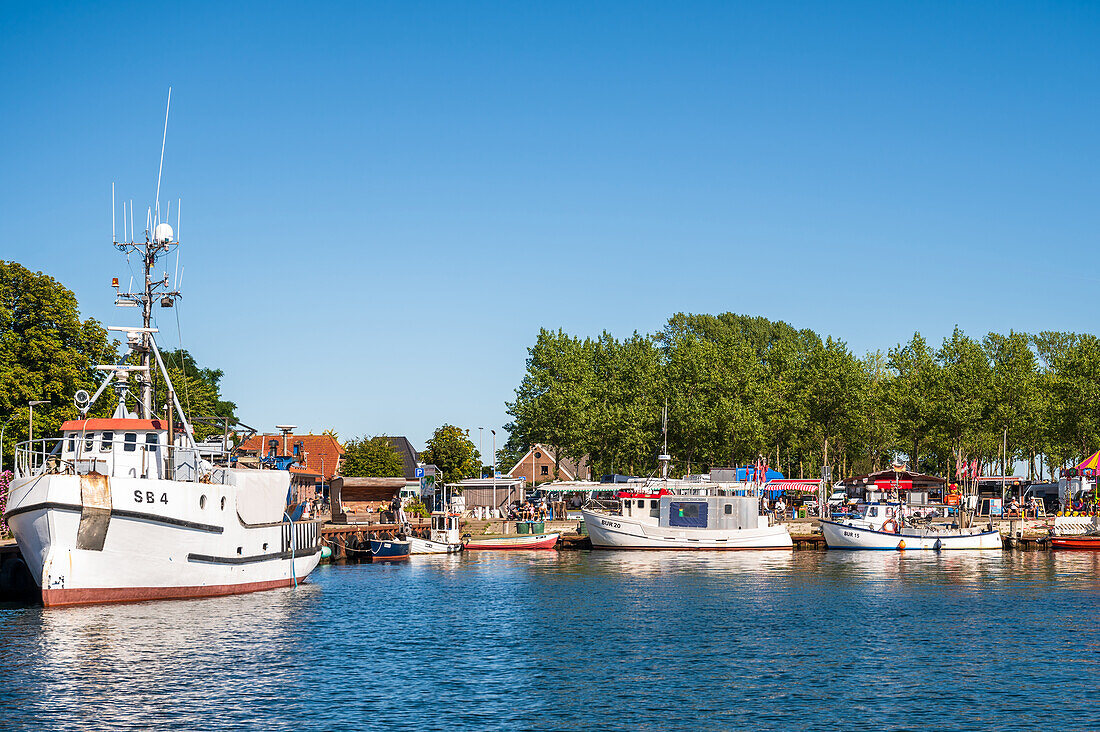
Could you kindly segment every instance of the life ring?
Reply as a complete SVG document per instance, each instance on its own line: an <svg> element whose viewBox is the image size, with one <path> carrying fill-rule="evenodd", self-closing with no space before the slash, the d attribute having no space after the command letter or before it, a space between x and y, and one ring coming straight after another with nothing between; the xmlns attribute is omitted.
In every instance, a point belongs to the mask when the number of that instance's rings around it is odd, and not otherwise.
<svg viewBox="0 0 1100 732"><path fill-rule="evenodd" d="M881 531L888 533L897 533L897 529L898 527L897 522L893 519L889 519L881 525Z"/></svg>

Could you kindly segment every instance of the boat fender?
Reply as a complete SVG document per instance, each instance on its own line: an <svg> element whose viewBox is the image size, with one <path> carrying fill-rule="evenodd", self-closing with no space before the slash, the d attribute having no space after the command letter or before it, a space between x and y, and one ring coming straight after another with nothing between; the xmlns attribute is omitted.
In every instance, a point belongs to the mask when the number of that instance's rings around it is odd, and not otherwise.
<svg viewBox="0 0 1100 732"><path fill-rule="evenodd" d="M905 541L904 540L900 540L896 548L900 551L904 550L906 547Z"/></svg>
<svg viewBox="0 0 1100 732"><path fill-rule="evenodd" d="M897 523L894 519L890 519L882 524L881 529L884 532L893 533L897 533L897 529L898 527Z"/></svg>
<svg viewBox="0 0 1100 732"><path fill-rule="evenodd" d="M938 538L933 545L933 549L936 551L940 551L942 548L942 541Z"/></svg>

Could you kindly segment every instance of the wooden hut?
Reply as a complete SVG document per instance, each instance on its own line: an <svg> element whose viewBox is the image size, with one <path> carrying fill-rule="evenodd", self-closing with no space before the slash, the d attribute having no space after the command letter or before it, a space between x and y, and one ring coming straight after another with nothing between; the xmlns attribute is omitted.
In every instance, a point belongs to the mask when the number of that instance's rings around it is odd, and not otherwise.
<svg viewBox="0 0 1100 732"><path fill-rule="evenodd" d="M345 524L366 523L371 520L378 521L382 518L379 513L389 510L390 504L405 486L406 481L403 475L394 477L337 477L332 480L330 492L332 522Z"/></svg>

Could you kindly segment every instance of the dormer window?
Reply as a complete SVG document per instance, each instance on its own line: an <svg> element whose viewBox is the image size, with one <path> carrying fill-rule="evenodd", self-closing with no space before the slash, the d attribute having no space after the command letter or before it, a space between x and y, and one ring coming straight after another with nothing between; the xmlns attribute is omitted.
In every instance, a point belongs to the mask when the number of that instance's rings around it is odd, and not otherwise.
<svg viewBox="0 0 1100 732"><path fill-rule="evenodd" d="M111 451L113 446L113 431L104 431L101 436L100 451L105 453Z"/></svg>

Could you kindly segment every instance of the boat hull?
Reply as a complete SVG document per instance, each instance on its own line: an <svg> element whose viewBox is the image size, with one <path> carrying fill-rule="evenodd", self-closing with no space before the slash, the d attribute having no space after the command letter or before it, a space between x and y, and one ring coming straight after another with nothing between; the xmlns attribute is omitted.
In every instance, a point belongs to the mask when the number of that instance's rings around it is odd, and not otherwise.
<svg viewBox="0 0 1100 732"><path fill-rule="evenodd" d="M1052 549L1068 550L1083 550L1100 551L1100 536L1052 536L1050 541Z"/></svg>
<svg viewBox="0 0 1100 732"><path fill-rule="evenodd" d="M292 585L304 579L320 561L318 522L246 524L235 509L233 486L141 479L117 479L100 476L48 475L13 481L6 516L46 606L130 602L158 599L183 599L245 593ZM91 482L103 487L97 498L87 490ZM229 493L223 505L217 492Z"/></svg>
<svg viewBox="0 0 1100 732"><path fill-rule="evenodd" d="M794 547L791 536L785 525L765 526L749 529L684 529L663 527L632 520L617 515L583 509L582 514L593 548L608 549L693 550L718 551L768 549L786 549Z"/></svg>
<svg viewBox="0 0 1100 732"><path fill-rule="evenodd" d="M410 552L414 555L443 554L449 554L461 552L463 548L461 543L454 543L433 541L414 537L410 537L408 541L410 542Z"/></svg>
<svg viewBox="0 0 1100 732"><path fill-rule="evenodd" d="M406 541L387 539L375 540L377 539L370 539L370 558L372 562L390 562L407 561L410 556L410 542Z"/></svg>
<svg viewBox="0 0 1100 732"><path fill-rule="evenodd" d="M832 549L883 550L930 550L935 551L958 550L1001 550L1003 546L999 530L986 531L925 531L914 529L903 529L901 533L887 532L830 521L822 520L820 524L827 546Z"/></svg>
<svg viewBox="0 0 1100 732"><path fill-rule="evenodd" d="M559 538L559 534L555 533L547 534L525 535L471 539L465 545L466 550L546 550L555 548Z"/></svg>

